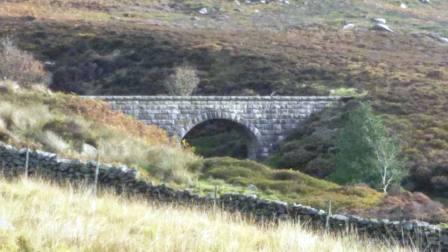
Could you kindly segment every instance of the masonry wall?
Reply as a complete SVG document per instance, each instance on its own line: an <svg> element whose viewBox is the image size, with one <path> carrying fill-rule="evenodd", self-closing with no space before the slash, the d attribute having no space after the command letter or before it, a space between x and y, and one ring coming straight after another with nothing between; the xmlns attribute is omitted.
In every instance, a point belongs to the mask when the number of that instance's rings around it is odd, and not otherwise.
<svg viewBox="0 0 448 252"><path fill-rule="evenodd" d="M253 149L249 150L252 155L251 159L262 159L268 156L270 152L276 148L279 142L283 140L290 132L313 113L319 111L340 101L339 97L322 96L318 97L308 96L304 97L296 96L183 96L97 96L89 98L101 99L110 103L113 109L121 111L134 117L148 124L155 124L166 130L172 135L182 138L195 126L206 121L216 119L226 119L237 123L245 127L252 140Z"/></svg>
<svg viewBox="0 0 448 252"><path fill-rule="evenodd" d="M186 190L177 190L161 185L155 185L139 180L136 171L125 166L114 166L100 164L98 180L100 186L113 189L120 193L126 193L130 195L137 195L148 199L148 200L196 206L217 205L228 211L237 211L251 216L259 220L271 221L292 220L308 223L318 228L327 228L333 231L340 231L351 230L375 239L392 239L401 241L405 244L418 244L422 250L429 251L448 251L448 229L442 229L437 226L414 220L400 222L396 221L370 219L349 215L328 215L325 211L298 204L288 204L283 202L263 200L255 196L236 194L228 194L220 195L216 198L199 196ZM38 176L57 181L83 182L92 183L95 178L96 162L84 162L59 158L55 154L39 151L28 151L29 169L29 176ZM0 175L8 177L14 177L24 174L27 153L27 149L17 149L11 146L0 143Z"/></svg>

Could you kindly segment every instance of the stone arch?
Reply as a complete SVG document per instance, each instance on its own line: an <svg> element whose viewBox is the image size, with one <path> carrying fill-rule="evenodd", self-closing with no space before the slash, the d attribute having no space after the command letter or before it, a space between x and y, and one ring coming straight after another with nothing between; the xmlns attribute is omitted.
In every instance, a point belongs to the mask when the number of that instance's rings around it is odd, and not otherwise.
<svg viewBox="0 0 448 252"><path fill-rule="evenodd" d="M219 120L223 120L231 122L241 126L241 127L250 139L250 144L248 150L248 158L253 160L257 159L260 146L261 136L260 132L256 127L246 120L241 119L237 114L224 112L206 112L188 121L188 122L181 130L178 134L181 140L195 127L208 121Z"/></svg>

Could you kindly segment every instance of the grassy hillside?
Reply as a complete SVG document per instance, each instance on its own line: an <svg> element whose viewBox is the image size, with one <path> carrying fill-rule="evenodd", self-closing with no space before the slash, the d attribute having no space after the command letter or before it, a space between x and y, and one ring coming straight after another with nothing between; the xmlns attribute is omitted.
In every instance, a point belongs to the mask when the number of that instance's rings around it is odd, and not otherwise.
<svg viewBox="0 0 448 252"><path fill-rule="evenodd" d="M412 251L393 245L384 245L377 241L364 241L358 237L348 234L338 236L312 231L299 224L285 222L278 225L261 225L234 215L211 209L193 209L171 206L150 204L142 200L125 199L109 193L104 193L98 197L94 196L89 188L58 187L41 181L21 180L9 182L0 179L0 251L204 251L362 251Z"/></svg>
<svg viewBox="0 0 448 252"><path fill-rule="evenodd" d="M0 83L0 141L23 147L29 147L35 149L41 149L59 154L65 157L87 160L96 160L98 153L101 162L126 164L139 170L142 177L182 184L190 182L196 177L195 172L201 164L201 160L190 152L171 142L164 131L154 126L146 125L120 113L112 112L105 103L83 99L76 96L50 92L43 89L36 90L17 87L13 82L5 81Z"/></svg>
<svg viewBox="0 0 448 252"><path fill-rule="evenodd" d="M374 104L376 111L384 115L393 131L403 140L404 151L412 177L408 186L412 189L439 192L448 191L447 157L448 153L447 89L448 77L446 58L448 47L439 37L448 35L446 30L448 1L434 0L428 5L416 0L404 1L408 8L401 8L399 2L386 0L293 1L288 5L279 4L276 0L268 4L237 4L233 1L177 1L173 0L153 1L124 1L119 0L87 1L60 0L56 1L36 0L20 1L3 1L0 5L0 35L8 35L14 38L22 49L31 51L47 64L47 69L53 73L52 89L83 94L166 94L164 82L177 66L187 63L195 68L201 80L196 94L239 95L268 95L275 91L279 95L326 95L342 88L352 88L368 93ZM286 143L289 154L278 162L314 175L321 175L319 164L328 167L328 162L319 160L312 162L294 154L300 152L299 143L305 141L300 133ZM396 33L387 33L371 30L373 17L383 17ZM356 24L353 30L341 30L346 23ZM207 7L208 15L197 13L203 7Z"/></svg>
<svg viewBox="0 0 448 252"><path fill-rule="evenodd" d="M292 202L299 202L325 209L331 200L333 206L339 211L344 210L360 209L361 215L363 211L381 204L384 198L383 195L366 186L347 186L343 187L333 183L320 179L315 178L297 171L291 170L275 170L267 166L251 161L243 161L230 158L211 158L204 161L201 178L209 184L214 185L218 185L218 188L226 188L226 184L237 185L233 191L254 194L266 198L281 200ZM210 188L210 192L213 187L204 186L205 189ZM250 188L255 186L255 190Z"/></svg>

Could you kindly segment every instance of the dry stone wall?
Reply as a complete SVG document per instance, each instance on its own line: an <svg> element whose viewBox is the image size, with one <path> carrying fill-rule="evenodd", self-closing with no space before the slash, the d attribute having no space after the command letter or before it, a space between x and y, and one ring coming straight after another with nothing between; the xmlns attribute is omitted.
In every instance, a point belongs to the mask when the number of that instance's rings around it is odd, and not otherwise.
<svg viewBox="0 0 448 252"><path fill-rule="evenodd" d="M374 239L400 241L406 244L417 244L422 251L448 251L448 230L428 223L414 220L404 221L394 221L363 218L351 215L329 215L323 210L297 204L288 204L283 202L260 199L253 195L231 194L226 194L215 197L204 197L186 190L175 190L163 185L155 185L138 179L136 170L123 166L104 165L99 165L98 182L101 187L114 189L119 193L125 193L131 195L137 195L148 200L196 206L219 206L228 211L237 211L250 216L259 220L271 221L292 220L310 224L315 227L326 228L332 231L342 231L351 230ZM28 155L28 176L38 176L57 181L92 183L95 179L97 163L93 161L89 162L82 162L78 160L63 159L54 154L40 151L27 151L27 149L17 149L12 146L0 143L0 174L7 177L14 177L24 174Z"/></svg>
<svg viewBox="0 0 448 252"><path fill-rule="evenodd" d="M111 104L112 108L130 115L148 124L155 124L181 139L195 126L203 122L215 119L222 119L232 121L241 125L246 129L248 136L253 140L248 152L251 159L262 159L268 156L270 152L276 148L279 142L283 140L290 132L313 113L319 111L340 101L341 97L320 96L200 96L92 96L87 98L101 99Z"/></svg>

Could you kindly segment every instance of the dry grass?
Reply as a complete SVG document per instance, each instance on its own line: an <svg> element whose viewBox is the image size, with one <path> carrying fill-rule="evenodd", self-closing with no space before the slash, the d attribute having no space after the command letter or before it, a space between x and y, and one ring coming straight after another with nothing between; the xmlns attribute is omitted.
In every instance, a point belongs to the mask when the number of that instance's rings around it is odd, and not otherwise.
<svg viewBox="0 0 448 252"><path fill-rule="evenodd" d="M287 222L276 225L257 225L234 215L219 211L201 210L170 206L160 206L136 200L123 199L107 192L96 199L87 188L75 189L70 187L62 188L41 181L21 180L14 182L7 182L0 180L0 238L0 251L203 251L404 251L409 251L397 246L386 246L374 241L362 241L354 235L337 236L310 231L298 224Z"/></svg>
<svg viewBox="0 0 448 252"><path fill-rule="evenodd" d="M201 159L188 150L184 150L181 146L174 144L163 130L155 126L146 125L121 113L111 111L105 103L92 100L83 99L75 96L58 93L51 93L44 90L14 89L5 85L6 91L0 92L0 140L18 146L35 148L53 152L65 157L89 160L95 159L98 152L102 162L124 164L139 169L143 177L148 176L155 180L159 180L164 182L189 183L197 177L197 171L201 164Z"/></svg>
<svg viewBox="0 0 448 252"><path fill-rule="evenodd" d="M137 120L135 120L129 116L119 112L112 111L106 102L95 100L88 100L80 98L76 96L67 96L65 103L67 108L88 119L105 125L112 125L117 129L142 139L149 143L156 144L172 144L165 131L153 125L147 125Z"/></svg>
<svg viewBox="0 0 448 252"><path fill-rule="evenodd" d="M47 19L63 20L66 21L81 20L83 19L88 20L103 21L107 20L111 17L103 12L99 11L84 9L80 9L72 8L65 4L53 4L49 1L13 2L9 2L7 1L0 4L0 15L6 17L21 17L25 16L32 17Z"/></svg>

